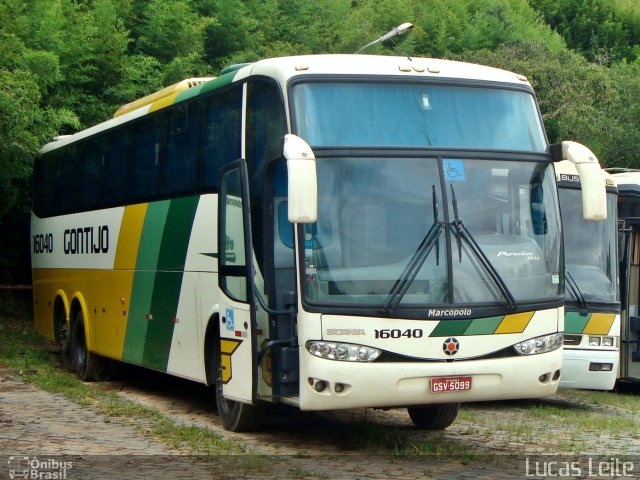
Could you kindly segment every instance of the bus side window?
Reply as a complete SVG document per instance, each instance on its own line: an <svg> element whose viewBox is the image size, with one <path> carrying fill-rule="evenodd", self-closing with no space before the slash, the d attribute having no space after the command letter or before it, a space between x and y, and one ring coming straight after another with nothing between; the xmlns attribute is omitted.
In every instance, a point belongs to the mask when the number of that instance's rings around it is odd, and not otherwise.
<svg viewBox="0 0 640 480"><path fill-rule="evenodd" d="M279 239L279 242L290 249L294 247L294 237L293 226L288 219L288 202L285 200L277 202L277 231Z"/></svg>
<svg viewBox="0 0 640 480"><path fill-rule="evenodd" d="M293 261L292 252L283 249L284 246L287 249L293 249L294 245L294 237L293 226L288 220L287 183L287 174L285 162L279 161L274 168L274 208L275 212L274 243L276 246L276 263L280 263L279 260L284 262L289 267L293 267ZM285 258L291 255L291 258Z"/></svg>
<svg viewBox="0 0 640 480"><path fill-rule="evenodd" d="M196 147L197 137L196 121L197 105L184 104L170 111L169 116L169 125L166 142L166 149L164 161L164 168L161 194L175 194L190 193L194 191L195 185L197 161L197 151Z"/></svg>
<svg viewBox="0 0 640 480"><path fill-rule="evenodd" d="M283 293L294 291L296 282L295 271L294 225L288 221L288 182L286 162L282 159L273 163L270 169L273 182L273 259L276 299L278 308L284 309ZM280 318L278 325L279 335L284 336L290 326L286 319Z"/></svg>
<svg viewBox="0 0 640 480"><path fill-rule="evenodd" d="M74 161L78 151L78 146L72 146L67 149L65 155L58 155L56 160L58 177L56 181L58 190L59 206L60 211L65 212L71 211L77 208L77 203L81 186L80 182L83 172L83 165L79 162Z"/></svg>
<svg viewBox="0 0 640 480"><path fill-rule="evenodd" d="M282 158L282 140L287 130L285 108L280 90L275 82L258 79L247 83L247 98L245 156L249 171L249 187L252 199L251 204L252 238L257 268L264 272L268 264L267 256L264 251L271 246L271 234L260 221L265 213L266 199L267 194L265 178L274 178L269 175L270 163Z"/></svg>
<svg viewBox="0 0 640 480"><path fill-rule="evenodd" d="M133 178L131 193L133 199L147 199L156 195L158 187L160 158L161 150L161 117L157 116L141 122L136 126L135 144L132 170Z"/></svg>
<svg viewBox="0 0 640 480"><path fill-rule="evenodd" d="M83 145L81 153L79 156L84 167L84 170L80 187L79 208L86 209L92 209L98 207L100 200L100 189L95 187L100 185L100 181L102 172L102 158L103 154L99 142L94 142Z"/></svg>
<svg viewBox="0 0 640 480"><path fill-rule="evenodd" d="M209 192L218 190L218 174L222 166L240 157L241 150L242 88L235 88L229 91L206 98L203 102L200 115L202 127L200 134L200 152L199 156L201 167L200 189Z"/></svg>
<svg viewBox="0 0 640 480"><path fill-rule="evenodd" d="M34 201L35 213L42 218L54 214L54 177L55 173L54 152L50 152L43 156L36 159L36 174L34 188Z"/></svg>
<svg viewBox="0 0 640 480"><path fill-rule="evenodd" d="M109 206L122 203L126 197L127 191L129 170L128 161L131 142L129 129L125 127L118 130L111 132L106 141L107 147L105 154L102 158L104 173L102 198L103 206Z"/></svg>

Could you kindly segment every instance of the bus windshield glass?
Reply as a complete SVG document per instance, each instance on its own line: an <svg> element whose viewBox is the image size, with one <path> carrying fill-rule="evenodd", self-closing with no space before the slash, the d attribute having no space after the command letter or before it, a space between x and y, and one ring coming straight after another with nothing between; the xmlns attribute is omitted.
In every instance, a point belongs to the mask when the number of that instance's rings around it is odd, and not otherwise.
<svg viewBox="0 0 640 480"><path fill-rule="evenodd" d="M520 90L470 86L412 83L323 82L325 83L296 83L292 89L295 131L312 146L388 146L465 148L544 152L547 145L534 97L531 93Z"/></svg>
<svg viewBox="0 0 640 480"><path fill-rule="evenodd" d="M582 212L581 190L569 188L558 188L563 221L565 261L567 271L577 286L577 291L567 287L565 295L568 301L577 302L585 301L589 303L618 303L617 287L617 266L616 253L617 243L616 208L616 195L612 193L607 193L607 221L588 221L583 219ZM576 299L576 295L584 297Z"/></svg>
<svg viewBox="0 0 640 480"><path fill-rule="evenodd" d="M303 280L305 301L310 305L364 307L388 310L458 305L519 306L528 303L562 299L560 256L559 252L561 239L553 170L548 162L452 158L425 155L419 158L323 157L318 159L318 222L304 226L304 263Z"/></svg>

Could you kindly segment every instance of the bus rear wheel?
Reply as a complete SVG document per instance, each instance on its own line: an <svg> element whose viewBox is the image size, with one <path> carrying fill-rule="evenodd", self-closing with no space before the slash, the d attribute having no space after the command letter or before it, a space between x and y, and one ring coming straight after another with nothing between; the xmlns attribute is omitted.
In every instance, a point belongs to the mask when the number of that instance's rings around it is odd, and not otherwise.
<svg viewBox="0 0 640 480"><path fill-rule="evenodd" d="M216 376L215 387L215 391L216 403L219 416L225 429L234 432L247 432L256 430L259 428L262 418L262 407L225 399L223 396L222 370L220 360L220 344L219 339L214 339L213 344L213 357L214 361L213 370Z"/></svg>
<svg viewBox="0 0 640 480"><path fill-rule="evenodd" d="M78 311L74 318L71 329L71 356L73 369L78 377L84 381L92 381L104 378L108 367L107 359L88 351L82 313Z"/></svg>
<svg viewBox="0 0 640 480"><path fill-rule="evenodd" d="M69 323L68 323L63 303L61 299L57 298L55 302L53 319L54 339L60 350L59 360L62 367L66 370L72 371L72 358L70 345L71 341Z"/></svg>
<svg viewBox="0 0 640 480"><path fill-rule="evenodd" d="M68 324L64 320L60 327L59 332L60 357L60 362L62 366L65 370L72 370L72 362L71 341Z"/></svg>
<svg viewBox="0 0 640 480"><path fill-rule="evenodd" d="M407 409L409 415L416 428L424 430L443 430L450 426L456 418L460 407L460 403L452 403L448 404L438 404L409 407Z"/></svg>

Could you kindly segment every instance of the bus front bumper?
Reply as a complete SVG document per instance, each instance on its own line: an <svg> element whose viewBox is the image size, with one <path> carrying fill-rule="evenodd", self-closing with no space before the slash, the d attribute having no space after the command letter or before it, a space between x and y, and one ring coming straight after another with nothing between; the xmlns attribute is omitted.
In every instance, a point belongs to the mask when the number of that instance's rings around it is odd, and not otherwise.
<svg viewBox="0 0 640 480"><path fill-rule="evenodd" d="M300 402L299 407L303 410L324 410L369 407L396 407L440 403L449 403L543 397L552 395L557 391L562 363L562 348L545 354L481 360L468 360L452 362L404 362L374 363L345 362L318 358L305 351L301 354ZM432 378L463 377L456 385L463 385L467 378L471 377L470 389L458 391L433 391Z"/></svg>
<svg viewBox="0 0 640 480"><path fill-rule="evenodd" d="M618 373L619 359L619 352L613 351L568 349L565 347L564 351L562 373L560 381L560 388L567 388L600 390L611 390L614 388ZM604 365L610 370L602 371Z"/></svg>

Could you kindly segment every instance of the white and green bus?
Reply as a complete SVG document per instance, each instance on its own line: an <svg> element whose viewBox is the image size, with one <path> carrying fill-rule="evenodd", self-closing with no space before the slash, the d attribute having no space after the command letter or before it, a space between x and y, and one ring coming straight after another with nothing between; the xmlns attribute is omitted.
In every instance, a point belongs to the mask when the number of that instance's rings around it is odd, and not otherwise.
<svg viewBox="0 0 640 480"><path fill-rule="evenodd" d="M582 208L580 178L574 165L566 160L556 164L556 170L563 229L565 265L565 317L563 363L560 387L600 390L613 390L618 374L620 351L620 310L617 245L617 189L613 177L603 170L602 181L606 188L607 220L594 221L584 220Z"/></svg>
<svg viewBox="0 0 640 480"><path fill-rule="evenodd" d="M238 431L257 427L264 402L289 404L308 411L363 407L406 407L417 428L444 429L454 421L460 402L548 396L557 391L562 363L564 280L561 226L553 160L569 159L579 166L586 217L603 216L604 188L597 160L587 148L571 142L549 147L532 87L522 75L482 66L430 59L355 55L320 55L270 59L231 68L215 79L186 81L121 108L113 119L45 146L36 161L32 232L34 301L37 330L55 341L81 378L101 377L107 359L116 359L215 386L218 411L226 428Z"/></svg>

